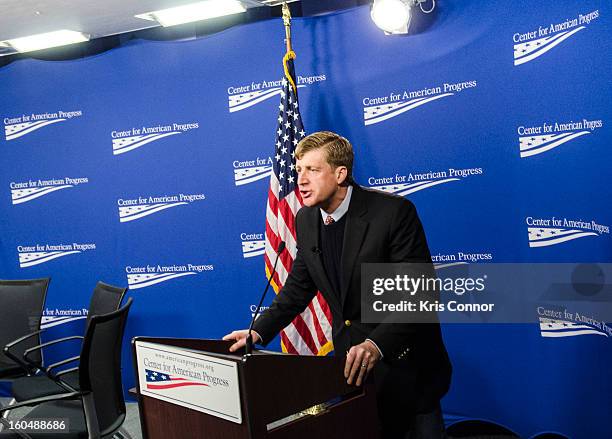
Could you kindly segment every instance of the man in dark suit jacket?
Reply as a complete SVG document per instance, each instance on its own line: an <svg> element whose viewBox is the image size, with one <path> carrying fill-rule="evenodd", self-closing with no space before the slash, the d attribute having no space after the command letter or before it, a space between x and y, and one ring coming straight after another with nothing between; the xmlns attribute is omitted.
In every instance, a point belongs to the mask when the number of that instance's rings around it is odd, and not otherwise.
<svg viewBox="0 0 612 439"><path fill-rule="evenodd" d="M443 438L443 427L439 406L440 399L449 388L451 367L442 339L439 324L365 323L361 321L361 264L407 262L431 264L431 258L422 226L413 204L404 198L362 188L352 182L353 149L349 142L339 135L329 132L319 132L303 138L296 150L298 185L304 204L296 217L297 255L285 284L269 308L255 322L253 340L265 345L306 308L319 289L331 308L333 320L333 341L336 354L347 354L345 373L348 383L360 385L372 370L377 387L380 416L386 438ZM243 330L230 333L224 338L235 340L232 351L244 346L247 332Z"/></svg>

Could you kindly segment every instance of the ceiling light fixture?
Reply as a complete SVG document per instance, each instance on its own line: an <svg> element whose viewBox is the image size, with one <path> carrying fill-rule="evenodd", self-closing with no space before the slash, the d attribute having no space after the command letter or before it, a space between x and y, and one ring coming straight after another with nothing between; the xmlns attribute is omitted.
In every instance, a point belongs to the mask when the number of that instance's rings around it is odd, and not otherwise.
<svg viewBox="0 0 612 439"><path fill-rule="evenodd" d="M80 32L65 30L59 30L51 32L33 35L25 37L8 40L1 42L7 44L19 52L28 52L66 45L88 41L90 36Z"/></svg>
<svg viewBox="0 0 612 439"><path fill-rule="evenodd" d="M247 10L240 1L234 0L208 0L199 2L171 8L159 10L137 15L135 17L143 19L157 21L162 26L167 27L187 23L218 17L228 15L245 12Z"/></svg>
<svg viewBox="0 0 612 439"><path fill-rule="evenodd" d="M435 0L432 0L432 7L428 10L424 10L423 5L427 0L374 0L371 10L371 17L376 25L387 34L407 34L410 24L412 16L412 8L417 4L423 13L431 13L435 7Z"/></svg>

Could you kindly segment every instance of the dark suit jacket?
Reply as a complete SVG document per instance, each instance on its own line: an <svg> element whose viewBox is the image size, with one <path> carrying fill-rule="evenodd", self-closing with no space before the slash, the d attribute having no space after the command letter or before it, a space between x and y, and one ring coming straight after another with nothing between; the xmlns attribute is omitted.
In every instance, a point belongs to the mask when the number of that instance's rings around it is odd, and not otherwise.
<svg viewBox="0 0 612 439"><path fill-rule="evenodd" d="M334 293L323 266L319 248L320 209L315 207L303 207L296 216L296 228L298 251L291 271L284 286L266 311L255 321L254 330L262 335L264 345L305 309L319 289L329 304L333 318L333 340L336 354L343 355L353 345L359 344L368 338L374 341L383 353L383 359L375 369L374 373L379 395L379 409L391 413L398 404L404 417L407 412L425 412L435 407L449 388L451 368L438 324L367 324L361 322L361 263L409 262L432 263L422 225L413 204L404 198L354 186L347 215L342 254L341 294Z"/></svg>

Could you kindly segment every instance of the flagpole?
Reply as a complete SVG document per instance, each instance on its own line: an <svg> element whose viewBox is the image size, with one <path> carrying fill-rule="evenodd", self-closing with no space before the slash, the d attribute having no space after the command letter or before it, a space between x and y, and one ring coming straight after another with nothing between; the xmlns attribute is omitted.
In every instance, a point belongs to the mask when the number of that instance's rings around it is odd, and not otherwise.
<svg viewBox="0 0 612 439"><path fill-rule="evenodd" d="M292 49L291 44L291 15L290 10L287 3L283 3L282 8L282 16L285 28L286 34L286 53L283 59L283 65L285 73L286 78L290 83L295 92L297 93L297 88L293 78L290 73L289 69L287 65L289 61L295 59L296 56Z"/></svg>
<svg viewBox="0 0 612 439"><path fill-rule="evenodd" d="M286 41L286 47L287 53L292 52L291 43L291 15L290 10L287 3L283 3L282 8L282 16L285 28L286 36L285 43Z"/></svg>

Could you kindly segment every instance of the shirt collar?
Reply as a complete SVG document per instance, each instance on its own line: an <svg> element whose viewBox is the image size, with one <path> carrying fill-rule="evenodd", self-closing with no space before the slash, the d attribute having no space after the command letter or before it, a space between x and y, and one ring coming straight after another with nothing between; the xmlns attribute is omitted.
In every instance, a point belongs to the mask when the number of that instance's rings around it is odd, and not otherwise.
<svg viewBox="0 0 612 439"><path fill-rule="evenodd" d="M348 211L352 192L352 185L348 185L347 192L345 197L341 203L335 211L329 214L322 209L320 211L324 223L327 216L331 216L335 222L339 221L346 213Z"/></svg>

